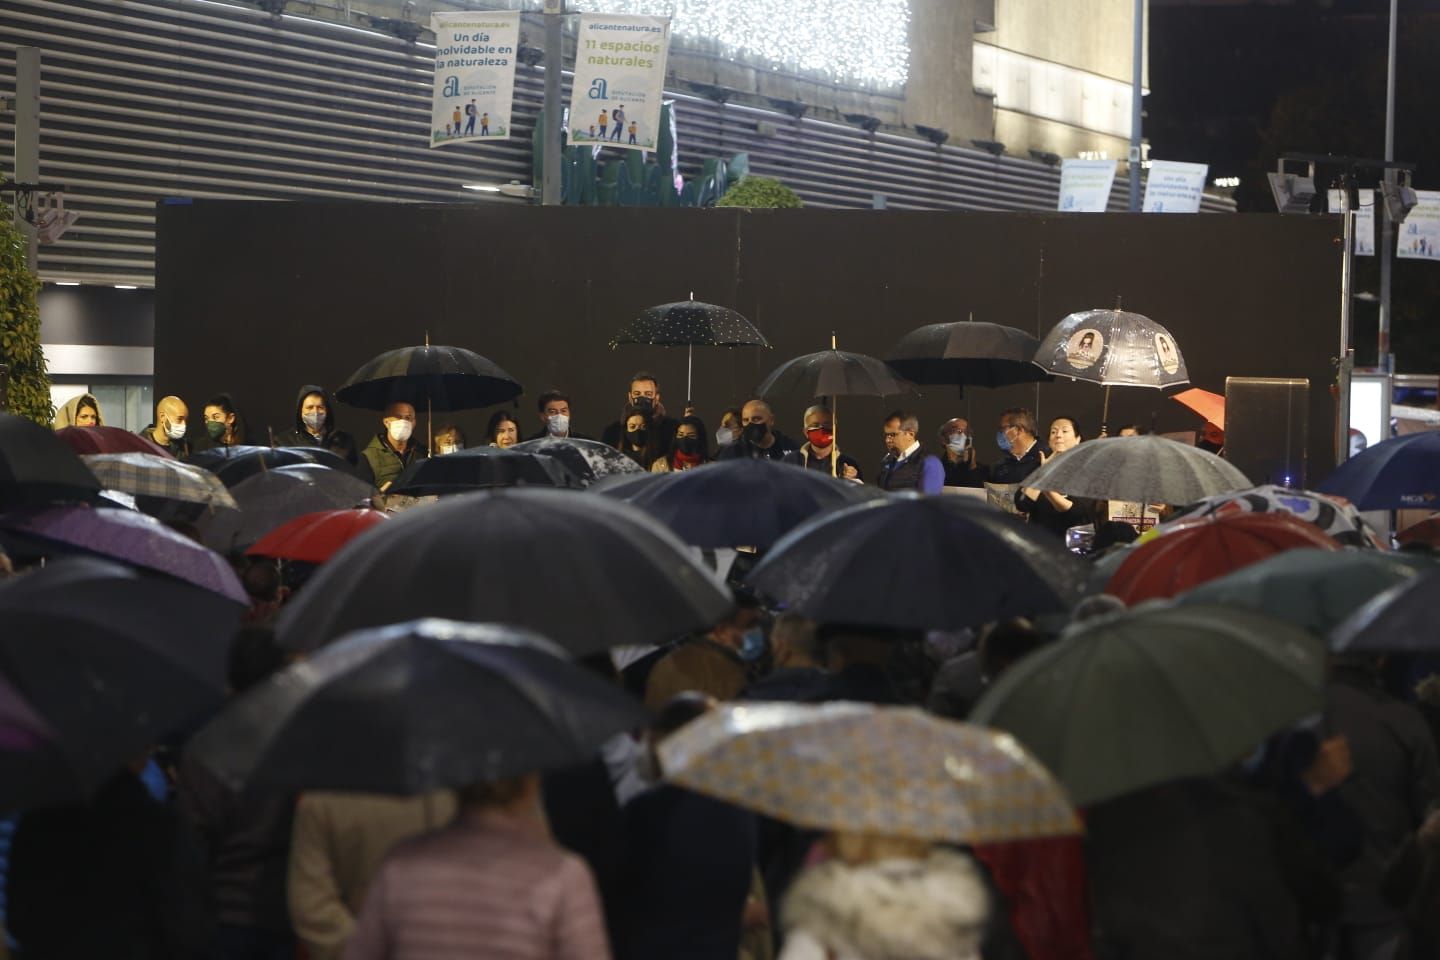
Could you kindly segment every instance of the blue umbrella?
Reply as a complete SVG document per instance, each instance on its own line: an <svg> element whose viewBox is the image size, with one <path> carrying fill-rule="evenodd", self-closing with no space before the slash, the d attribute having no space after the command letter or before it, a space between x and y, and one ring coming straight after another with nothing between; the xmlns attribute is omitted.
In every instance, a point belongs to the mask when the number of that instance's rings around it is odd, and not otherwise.
<svg viewBox="0 0 1440 960"><path fill-rule="evenodd" d="M1440 649L1440 630L1435 617L1435 596L1440 587L1440 568L1409 579L1377 595L1336 628L1330 637L1331 647L1337 652L1360 653L1403 653L1434 652Z"/></svg>
<svg viewBox="0 0 1440 960"><path fill-rule="evenodd" d="M1319 492L1344 497L1361 510L1385 510L1415 508L1434 509L1440 501L1440 432L1430 431L1385 440L1363 451L1338 467L1318 487Z"/></svg>

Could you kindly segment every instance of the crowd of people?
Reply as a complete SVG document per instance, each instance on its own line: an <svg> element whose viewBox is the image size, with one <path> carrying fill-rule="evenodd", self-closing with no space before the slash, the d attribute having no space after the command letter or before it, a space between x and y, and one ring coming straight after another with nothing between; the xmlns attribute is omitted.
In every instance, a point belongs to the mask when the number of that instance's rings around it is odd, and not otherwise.
<svg viewBox="0 0 1440 960"><path fill-rule="evenodd" d="M1429 657L1336 657L1323 721L1282 731L1214 777L1168 783L1088 807L1085 836L958 847L913 838L805 830L667 783L659 745L726 701L855 702L916 706L961 721L984 691L1024 659L1059 642L1068 623L1013 619L951 634L814 622L774 608L743 583L744 559L732 570L733 610L707 630L652 649L618 650L583 662L649 707L649 728L611 739L589 765L407 797L320 792L235 794L187 757L181 737L124 768L86 804L23 812L4 868L6 927L18 957L241 958L632 960L1170 960L1417 960L1440 951L1440 668ZM1001 459L980 463L970 422L952 418L930 433L906 410L887 415L879 432L887 453L873 478L837 444L832 410L820 403L803 411L802 442L787 436L762 398L723 412L713 433L692 408L670 418L654 376L640 372L629 382L625 411L599 437L649 472L686 471L716 459L765 458L888 491L972 491L1063 543L1067 529L1090 523L1116 541L1134 540L1139 531L1107 520L1106 503L1025 485L1035 471L1090 437L1074 416L1052 417L1044 432L1029 409L1005 409L996 428ZM276 442L332 450L384 492L413 461L432 455L416 434L415 406L393 402L367 440L338 429L334 396L316 384L298 390L292 431ZM228 686L238 696L289 663L272 625L299 585L273 563L243 569L253 608L232 648ZM479 444L502 448L542 437L578 439L568 395L546 391L528 428L512 410L493 415ZM143 436L178 457L189 455L189 408L178 397L163 398ZM207 445L232 447L252 439L231 398L219 394L202 405ZM100 404L84 395L58 411L56 428L101 425ZM458 426L436 426L433 454L447 456L468 446ZM1113 610L1099 599L1073 611L1074 624ZM1224 436L1208 424L1204 441L1221 450Z"/></svg>

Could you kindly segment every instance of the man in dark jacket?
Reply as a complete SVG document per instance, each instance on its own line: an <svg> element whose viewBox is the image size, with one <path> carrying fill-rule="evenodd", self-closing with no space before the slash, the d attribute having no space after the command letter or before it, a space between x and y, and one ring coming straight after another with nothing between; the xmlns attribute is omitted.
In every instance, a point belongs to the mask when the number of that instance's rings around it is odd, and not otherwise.
<svg viewBox="0 0 1440 960"><path fill-rule="evenodd" d="M307 383L300 390L296 401L295 428L283 436L283 443L292 446L314 446L326 448L340 455L353 465L358 464L359 457L354 440L347 432L338 429L335 411L336 406L333 396L321 386Z"/></svg>
<svg viewBox="0 0 1440 960"><path fill-rule="evenodd" d="M781 461L799 449L799 445L774 428L775 416L767 402L753 398L742 407L742 434L739 440L723 448L717 456L718 460L746 458L764 458Z"/></svg>
<svg viewBox="0 0 1440 960"><path fill-rule="evenodd" d="M805 410L803 426L807 440L799 449L783 456L784 462L829 474L834 477L864 482L859 463L853 458L840 452L835 445L833 427L833 415L830 409L823 405L815 405Z"/></svg>
<svg viewBox="0 0 1440 960"><path fill-rule="evenodd" d="M188 423L188 406L177 396L165 396L156 405L155 421L140 431L139 435L149 440L179 459L186 459L191 453L190 445L186 438Z"/></svg>
<svg viewBox="0 0 1440 960"><path fill-rule="evenodd" d="M914 490L929 494L940 493L944 485L945 471L939 459L925 450L918 438L920 428L918 419L914 414L903 411L895 411L886 418L883 428L887 453L882 463L876 484L888 491Z"/></svg>
<svg viewBox="0 0 1440 960"><path fill-rule="evenodd" d="M659 456L663 457L669 454L679 421L666 415L657 378L652 374L642 371L634 374L631 379L627 396L626 410L633 408L648 412L651 420L650 430L655 431L660 443ZM626 433L626 417L607 425L602 435L602 442L617 449L622 449L621 443Z"/></svg>
<svg viewBox="0 0 1440 960"><path fill-rule="evenodd" d="M1023 408L1012 408L1004 411L1000 419L1000 429L997 437L1002 449L1002 458L991 467L989 481L998 484L1012 484L1021 482L1042 465L1041 455L1050 452L1038 442L1037 433L1038 428L1033 412Z"/></svg>
<svg viewBox="0 0 1440 960"><path fill-rule="evenodd" d="M412 462L428 457L427 447L412 436L417 417L413 405L405 402L394 402L387 407L382 418L382 430L373 437L362 452L376 486L383 494L389 487Z"/></svg>

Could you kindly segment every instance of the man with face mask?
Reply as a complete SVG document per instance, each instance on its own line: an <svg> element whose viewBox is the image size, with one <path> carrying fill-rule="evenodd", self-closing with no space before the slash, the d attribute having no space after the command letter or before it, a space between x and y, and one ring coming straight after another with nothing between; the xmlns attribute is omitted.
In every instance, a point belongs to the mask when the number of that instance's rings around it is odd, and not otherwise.
<svg viewBox="0 0 1440 960"><path fill-rule="evenodd" d="M1225 431L1219 426L1207 420L1199 433L1196 446L1205 451L1222 456L1225 444Z"/></svg>
<svg viewBox="0 0 1440 960"><path fill-rule="evenodd" d="M674 697L687 691L695 691L723 700L735 699L751 681L754 665L763 657L767 649L762 623L763 612L758 601L746 592L737 595L735 611L702 635L684 641L655 663L646 683L645 702L653 710L658 710Z"/></svg>
<svg viewBox="0 0 1440 960"><path fill-rule="evenodd" d="M412 436L417 417L414 407L407 402L394 402L387 407L382 418L382 431L372 438L363 451L363 457L371 471L375 484L382 494L411 463L428 455L425 446Z"/></svg>
<svg viewBox="0 0 1440 960"><path fill-rule="evenodd" d="M541 426L539 431L524 439L531 440L547 438L592 439L572 430L570 400L566 394L556 390L552 390L541 393L536 403Z"/></svg>
<svg viewBox="0 0 1440 960"><path fill-rule="evenodd" d="M314 446L326 448L343 457L353 465L358 465L359 457L354 440L349 433L338 429L335 398L319 384L307 384L301 387L296 398L294 428L282 437L282 442L291 446Z"/></svg>
<svg viewBox="0 0 1440 960"><path fill-rule="evenodd" d="M807 440L798 450L784 455L784 462L827 473L833 476L858 482L864 482L858 462L838 450L834 441L832 412L825 405L815 405L805 411L803 425Z"/></svg>
<svg viewBox="0 0 1440 960"><path fill-rule="evenodd" d="M1011 408L1002 412L999 431L996 438L1002 452L1002 458L990 470L990 482L998 484L1020 483L1042 465L1042 454L1047 456L1049 452L1037 439L1037 427L1034 414L1026 408Z"/></svg>
<svg viewBox="0 0 1440 960"><path fill-rule="evenodd" d="M182 400L175 396L166 396L157 403L155 421L140 431L140 435L152 441L177 458L184 459L190 455L190 445L185 438L188 420L188 408Z"/></svg>
<svg viewBox="0 0 1440 960"><path fill-rule="evenodd" d="M668 456L679 421L666 415L657 378L652 374L643 371L635 373L630 382L625 409L627 413L637 410L647 413L651 421L647 432L653 435L658 447L657 456ZM602 443L622 450L621 442L626 432L626 416L608 425L602 434Z"/></svg>
<svg viewBox="0 0 1440 960"><path fill-rule="evenodd" d="M752 399L742 407L742 433L738 441L723 448L717 456L718 460L745 458L765 458L782 462L787 455L798 451L799 445L774 428L775 417L768 403L759 399Z"/></svg>
<svg viewBox="0 0 1440 960"><path fill-rule="evenodd" d="M944 471L944 487L981 488L989 477L988 467L978 464L976 450L967 419L955 418L942 425L938 434L942 449L940 458Z"/></svg>

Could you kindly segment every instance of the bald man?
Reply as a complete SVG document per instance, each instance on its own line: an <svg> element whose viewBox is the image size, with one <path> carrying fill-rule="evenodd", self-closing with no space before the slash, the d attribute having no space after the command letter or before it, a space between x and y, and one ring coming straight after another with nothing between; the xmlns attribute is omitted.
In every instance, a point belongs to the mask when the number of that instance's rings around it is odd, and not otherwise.
<svg viewBox="0 0 1440 960"><path fill-rule="evenodd" d="M414 461L428 456L428 450L413 435L417 419L416 410L410 403L396 402L389 405L383 413L380 432L372 438L362 452L362 458L367 463L377 487L382 493L386 492L396 478Z"/></svg>
<svg viewBox="0 0 1440 960"><path fill-rule="evenodd" d="M190 445L185 439L188 423L188 408L180 398L173 396L166 396L157 403L154 422L139 432L141 436L152 441L177 458L182 459L190 455Z"/></svg>
<svg viewBox="0 0 1440 960"><path fill-rule="evenodd" d="M752 399L742 407L742 434L738 441L727 446L719 453L717 459L763 458L779 461L799 449L799 445L774 428L775 418L773 411L764 400Z"/></svg>

